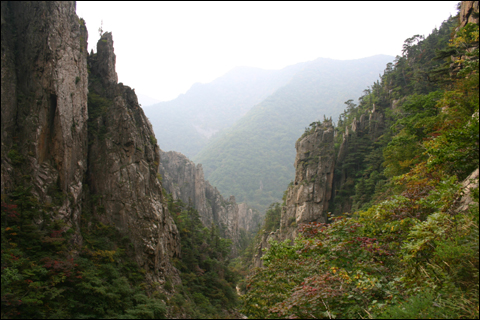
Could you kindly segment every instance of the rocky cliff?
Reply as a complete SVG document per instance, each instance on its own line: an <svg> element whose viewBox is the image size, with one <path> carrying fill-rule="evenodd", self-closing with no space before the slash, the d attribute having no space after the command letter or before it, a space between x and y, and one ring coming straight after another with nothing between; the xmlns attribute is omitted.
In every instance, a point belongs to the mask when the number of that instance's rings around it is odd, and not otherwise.
<svg viewBox="0 0 480 320"><path fill-rule="evenodd" d="M88 55L87 46L88 34L83 20L76 16L74 2L2 2L1 19L1 37L2 63L1 72L2 148L1 197L21 185L30 190L40 203L52 205L51 215L54 220L62 219L66 225L63 229L73 229L72 254L81 249L83 240L79 229L84 211L91 210L100 222L113 226L130 241L135 253L135 260L145 271L146 280L155 287L163 283L167 276L178 284L177 271L169 261L180 253L177 229L166 207L158 177L159 149L150 124L139 105L134 90L117 82L112 35L106 32L99 41L97 54Z"/></svg>
<svg viewBox="0 0 480 320"><path fill-rule="evenodd" d="M286 204L283 209L280 227L282 231L301 223L306 223L315 221L322 222L327 222L327 211L329 203L332 197L332 186L335 160L334 155L334 128L330 120L326 120L321 124L316 125L312 132L297 141L295 146L297 151L296 157L294 165L296 169L294 184L287 189L286 200Z"/></svg>
<svg viewBox="0 0 480 320"><path fill-rule="evenodd" d="M88 90L87 63L87 32L75 13L75 4L71 2L2 2L1 19L1 48L2 52L1 83L2 138L1 159L2 163L1 188L2 195L9 192L20 183L24 183L32 187L31 191L40 201L48 203L52 202L52 193L57 190L66 196L57 206L57 217L65 220L69 226L78 230L84 188L83 183L87 166L87 94ZM77 238L77 244L81 244L81 239Z"/></svg>
<svg viewBox="0 0 480 320"><path fill-rule="evenodd" d="M353 172L348 164L355 164L358 160L354 156L367 140L368 144L377 140L385 131L385 117L382 111L378 110L373 103L373 108L367 111L356 118L345 129L342 135L337 153L335 153L335 132L332 122L327 119L322 123L316 122L311 124L309 128L296 143L295 179L285 192L285 202L281 213L280 227L277 231L263 235L256 249L256 254L254 261L254 266L261 266L262 249L269 247L268 243L269 239L280 241L287 239L293 240L297 235L297 225L313 222L327 223L329 211L336 215L351 211L352 207L352 197L340 197L343 192L354 185Z"/></svg>
<svg viewBox="0 0 480 320"><path fill-rule="evenodd" d="M460 20L459 28L465 27L464 26L468 23L473 23L478 24L480 20L479 19L479 14L478 16L479 8L479 1L463 1L460 3L459 22Z"/></svg>
<svg viewBox="0 0 480 320"><path fill-rule="evenodd" d="M477 24L478 25L480 21L479 16L479 1L463 1L460 3L459 18L459 24L455 31L457 31L461 28L465 27L469 23ZM472 54L479 47L478 42L472 46L468 51ZM471 59L474 57L467 55L463 55L457 59L463 60L467 59ZM453 70L458 71L458 68L453 61L451 66ZM456 59L452 57L453 60L457 60Z"/></svg>
<svg viewBox="0 0 480 320"><path fill-rule="evenodd" d="M297 152L294 166L296 170L294 183L290 185L286 191L286 198L282 210L280 222L280 228L276 231L269 234L264 234L259 244L256 249L256 255L254 258L254 266L261 266L262 249L267 248L269 239L280 241L287 239L293 240L297 234L297 225L314 222L327 223L329 202L332 200L332 190L335 166L334 143L334 128L331 120L326 120L322 123L317 123L297 141L295 146Z"/></svg>
<svg viewBox="0 0 480 320"><path fill-rule="evenodd" d="M206 193L207 183L209 187L209 183L204 180L203 170L201 164L196 165L181 153L173 151L167 152L160 151L160 159L159 172L162 177L162 184L169 194L170 192L174 200L182 200L185 204L190 204L196 208L199 213L202 223L208 227L214 220L213 210L210 198L207 203Z"/></svg>
<svg viewBox="0 0 480 320"><path fill-rule="evenodd" d="M100 221L114 226L125 235L129 235L135 247L136 259L141 267L150 271L148 280L160 282L166 276L177 272L170 263L171 258L179 255L180 245L176 226L165 204L162 188L157 176L160 156L152 127L139 105L134 90L117 82L112 34L106 32L97 43L97 53L89 56L88 61L90 69L89 88L89 143L87 180L90 187L91 195L97 198L93 208L94 213L98 214Z"/></svg>
<svg viewBox="0 0 480 320"><path fill-rule="evenodd" d="M245 204L237 204L233 195L226 201L218 190L205 180L203 170L201 164L196 165L181 153L173 151L166 152L160 151L160 160L159 171L162 177L162 183L167 192L172 194L173 200L180 200L195 207L199 214L202 222L205 226L210 226L212 223L218 226L222 235L233 241L233 254L236 254L239 245L241 228L247 232L253 232L257 226L259 221L259 215Z"/></svg>

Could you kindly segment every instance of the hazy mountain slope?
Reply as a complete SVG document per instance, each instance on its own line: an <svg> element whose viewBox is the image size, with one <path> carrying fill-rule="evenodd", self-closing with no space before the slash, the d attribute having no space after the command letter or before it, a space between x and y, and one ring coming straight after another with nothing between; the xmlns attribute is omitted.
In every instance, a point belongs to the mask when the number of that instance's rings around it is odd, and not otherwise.
<svg viewBox="0 0 480 320"><path fill-rule="evenodd" d="M315 119L323 119L323 115L336 117L345 107L344 102L349 99L357 99L365 88L377 79L387 63L392 61L393 57L382 55L377 56L361 59L344 61L320 58L309 63L293 77L291 81L252 109L234 125L209 143L210 144L193 159L197 163L202 163L205 171L206 178L225 195L234 194L239 202L245 201L258 210L262 210L272 202L281 198L283 191L294 175L295 142L309 124Z"/></svg>
<svg viewBox="0 0 480 320"><path fill-rule="evenodd" d="M223 76L207 84L194 84L188 92L171 101L158 103L145 109L145 113L151 122L160 146L165 151L179 151L189 157L193 156L205 146L209 138L218 131L229 127L255 105L259 103L281 86L285 85L306 63L301 63L279 70L266 70L249 67L236 67Z"/></svg>
<svg viewBox="0 0 480 320"><path fill-rule="evenodd" d="M151 97L141 93L136 93L138 98L139 104L144 108L152 105L157 104L162 101Z"/></svg>

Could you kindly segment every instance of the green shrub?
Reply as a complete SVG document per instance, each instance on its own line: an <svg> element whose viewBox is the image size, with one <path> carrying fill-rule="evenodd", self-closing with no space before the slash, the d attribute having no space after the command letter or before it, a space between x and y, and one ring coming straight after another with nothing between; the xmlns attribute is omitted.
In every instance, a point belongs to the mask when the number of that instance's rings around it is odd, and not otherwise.
<svg viewBox="0 0 480 320"><path fill-rule="evenodd" d="M9 152L8 152L7 156L11 159L13 167L14 166L19 166L24 163L25 160L22 154L20 154L16 148L15 149L16 145L15 144Z"/></svg>

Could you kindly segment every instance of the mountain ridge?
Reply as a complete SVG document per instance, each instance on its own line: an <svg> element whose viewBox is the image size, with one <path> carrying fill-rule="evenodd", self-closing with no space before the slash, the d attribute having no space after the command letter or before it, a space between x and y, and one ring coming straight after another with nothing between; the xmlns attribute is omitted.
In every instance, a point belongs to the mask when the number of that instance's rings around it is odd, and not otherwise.
<svg viewBox="0 0 480 320"><path fill-rule="evenodd" d="M251 108L290 80L294 73L305 64L299 62L298 64L286 67L280 70L268 70L252 67L236 67L220 77L207 84L196 83L184 94L179 95L176 99L152 105L145 109L146 114L153 126L161 148L166 151L178 151L191 158L205 146L210 138L220 131L230 126L244 115Z"/></svg>

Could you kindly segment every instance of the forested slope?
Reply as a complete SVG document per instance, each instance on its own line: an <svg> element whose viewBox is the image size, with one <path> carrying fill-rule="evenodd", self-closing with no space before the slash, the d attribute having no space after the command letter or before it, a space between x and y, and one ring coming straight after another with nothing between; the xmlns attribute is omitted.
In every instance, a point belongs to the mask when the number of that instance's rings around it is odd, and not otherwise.
<svg viewBox="0 0 480 320"><path fill-rule="evenodd" d="M243 311L249 317L268 318L478 318L479 292L479 252L478 165L479 137L478 2L462 2L460 17L450 19L425 39L415 36L406 40L403 52L361 99L358 106L349 101L337 127L335 193L329 223L312 222L298 227L299 234L294 243L270 241L262 259L264 267L255 269L244 284ZM280 225L284 211L274 204L267 213L265 234ZM382 126L377 126L378 122L361 122L374 111L382 114ZM245 259L254 252L251 246L245 252ZM307 129L304 136L315 132Z"/></svg>

